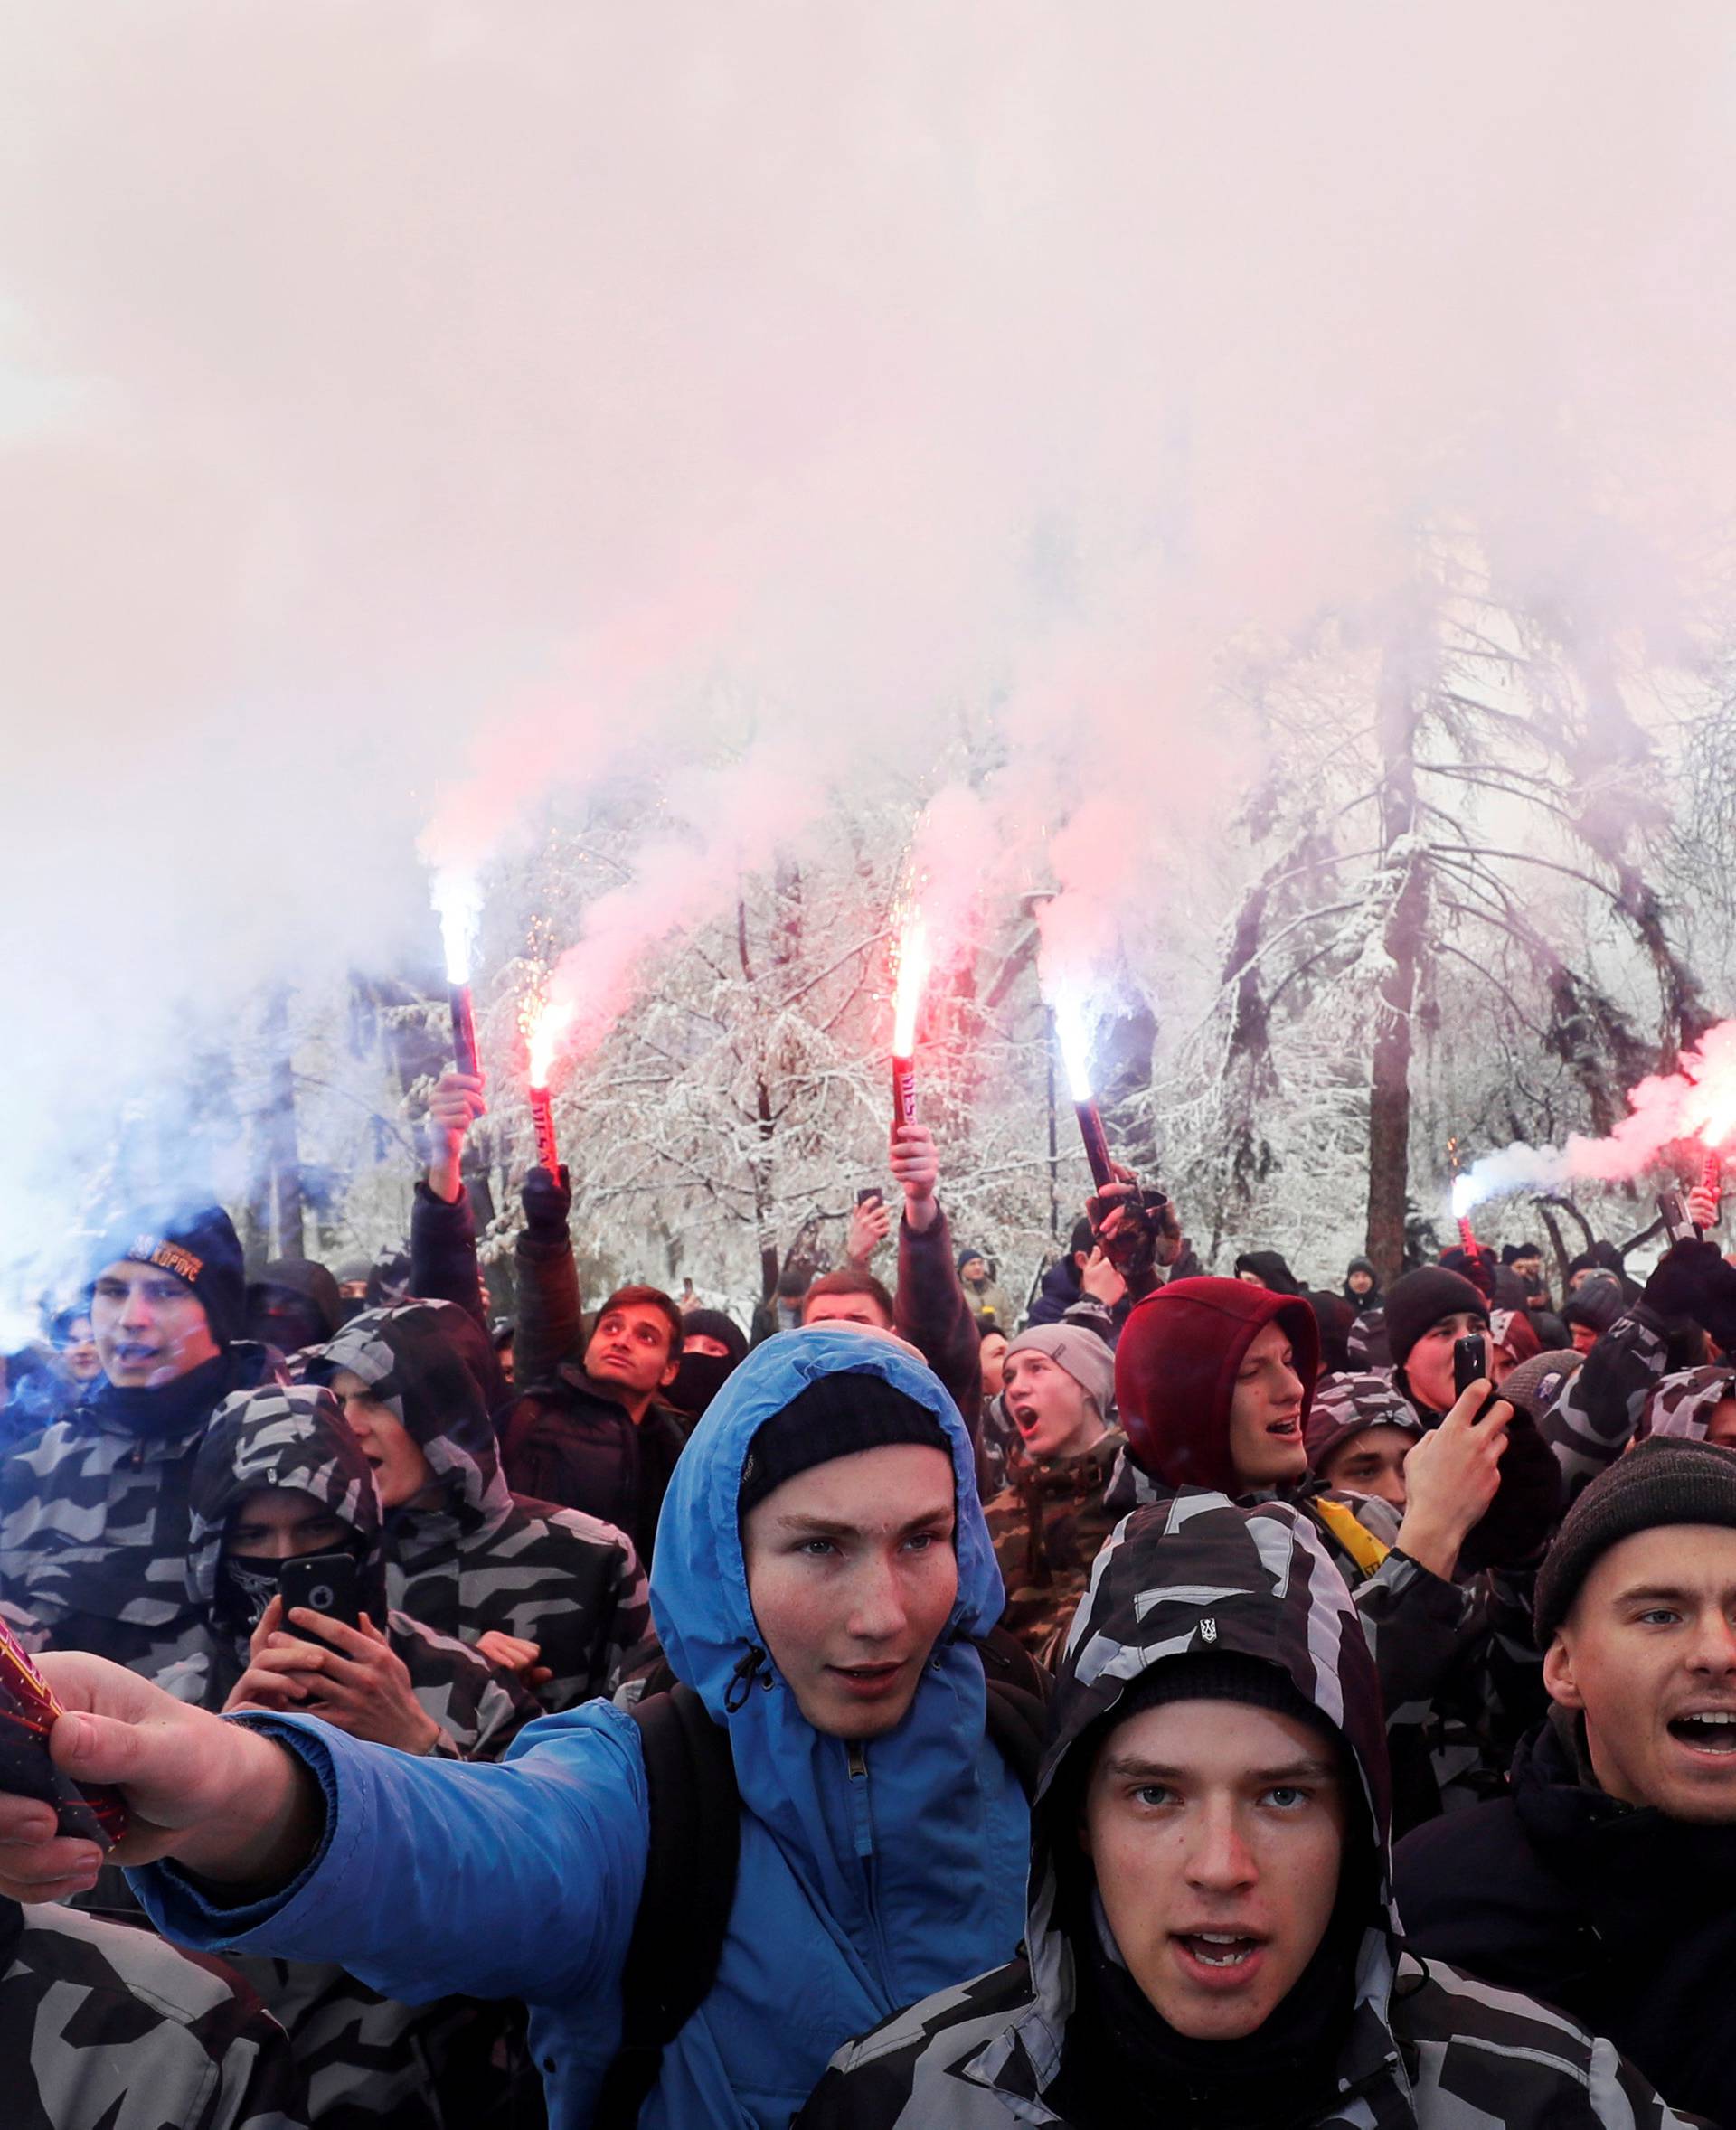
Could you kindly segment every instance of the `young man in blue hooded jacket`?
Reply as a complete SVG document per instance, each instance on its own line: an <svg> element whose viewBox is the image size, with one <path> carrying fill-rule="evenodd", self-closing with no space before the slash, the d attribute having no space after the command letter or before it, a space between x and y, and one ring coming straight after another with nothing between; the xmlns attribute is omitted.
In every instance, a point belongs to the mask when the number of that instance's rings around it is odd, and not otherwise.
<svg viewBox="0 0 1736 2130"><path fill-rule="evenodd" d="M713 1401L682 1456L667 1497L650 1597L668 1663L727 1729L741 1804L740 1868L729 1934L712 1990L669 2048L639 2121L670 2130L733 2125L783 2129L841 2041L927 1993L1009 1957L1020 1936L1029 1815L1016 1777L986 1736L986 1682L978 1650L1004 1603L963 1423L940 1382L898 1340L871 1332L812 1329L757 1348ZM454 1992L524 1998L557 2130L585 2125L620 2033L620 1977L646 1869L649 1836L640 1730L628 1714L596 1702L533 1724L497 1767L444 1766L369 1747L295 1717L212 1718L165 1701L142 1681L85 1656L50 1660L52 1684L74 1714L55 1726L52 1749L71 1774L120 1782L146 1831L130 1838L120 1861L165 1860L135 1880L156 1921L179 1943L339 1961L382 1993L410 1999ZM87 1882L95 1848L53 1837L43 1807L0 1798L0 1890L51 1899Z"/></svg>

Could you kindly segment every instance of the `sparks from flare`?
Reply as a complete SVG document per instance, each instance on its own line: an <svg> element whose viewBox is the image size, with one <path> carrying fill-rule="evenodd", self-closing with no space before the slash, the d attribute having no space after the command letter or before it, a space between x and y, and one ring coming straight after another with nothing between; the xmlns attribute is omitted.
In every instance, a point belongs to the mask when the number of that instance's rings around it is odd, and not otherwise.
<svg viewBox="0 0 1736 2130"><path fill-rule="evenodd" d="M443 867L435 869L430 891L432 904L439 919L448 983L453 985L467 985L471 979L472 960L480 918L481 894L476 874L461 868Z"/></svg>
<svg viewBox="0 0 1736 2130"><path fill-rule="evenodd" d="M1069 1084L1071 1098L1077 1103L1093 1099L1091 1067L1091 1033L1083 1003L1077 994L1062 991L1052 1002L1056 1035Z"/></svg>
<svg viewBox="0 0 1736 2130"><path fill-rule="evenodd" d="M526 1046L529 1081L533 1088L547 1089L561 1041L574 1018L571 1004L552 1000L541 993L528 998L521 1009L520 1023Z"/></svg>
<svg viewBox="0 0 1736 2130"><path fill-rule="evenodd" d="M926 920L920 910L912 908L905 912L900 924L893 952L894 990L893 1056L903 1060L913 1057L919 1007L932 963Z"/></svg>

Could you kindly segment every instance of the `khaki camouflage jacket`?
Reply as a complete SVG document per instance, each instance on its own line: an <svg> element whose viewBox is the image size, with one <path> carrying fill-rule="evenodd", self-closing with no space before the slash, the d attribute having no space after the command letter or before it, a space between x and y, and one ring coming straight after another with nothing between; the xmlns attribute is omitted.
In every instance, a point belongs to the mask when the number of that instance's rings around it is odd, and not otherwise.
<svg viewBox="0 0 1736 2130"><path fill-rule="evenodd" d="M1105 1502L1105 1490L1126 1441L1118 1429L1109 1429L1084 1455L1056 1463L1039 1463L1027 1457L1016 1439L1008 1449L1004 1486L984 1507L1007 1599L1001 1624L1043 1663L1052 1663L1090 1580L1092 1562L1119 1517Z"/></svg>

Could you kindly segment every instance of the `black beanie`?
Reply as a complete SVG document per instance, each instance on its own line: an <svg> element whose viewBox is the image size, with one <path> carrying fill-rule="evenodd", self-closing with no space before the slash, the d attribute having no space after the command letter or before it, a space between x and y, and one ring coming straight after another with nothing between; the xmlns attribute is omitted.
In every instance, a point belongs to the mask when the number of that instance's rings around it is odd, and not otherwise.
<svg viewBox="0 0 1736 2130"><path fill-rule="evenodd" d="M91 1252L91 1284L107 1267L124 1261L145 1263L168 1272L190 1287L203 1308L212 1337L222 1347L244 1335L246 1315L246 1282L242 1248L227 1212L214 1205L186 1214L156 1221L146 1215L112 1232Z"/></svg>
<svg viewBox="0 0 1736 2130"><path fill-rule="evenodd" d="M1278 1664L1253 1655L1235 1653L1214 1654L1192 1652L1158 1662L1137 1678L1107 1712L1103 1720L1108 1729L1156 1707L1185 1701L1232 1701L1260 1708L1299 1720L1343 1744L1342 1736L1321 1710L1304 1696L1290 1676Z"/></svg>
<svg viewBox="0 0 1736 2130"><path fill-rule="evenodd" d="M1534 1617L1537 1647L1546 1651L1597 1560L1623 1539L1658 1526L1701 1524L1736 1529L1736 1453L1705 1442L1660 1437L1644 1439L1585 1488L1570 1511L1537 1575Z"/></svg>
<svg viewBox="0 0 1736 2130"><path fill-rule="evenodd" d="M1402 1276L1386 1293L1385 1323L1393 1367L1401 1368L1414 1344L1433 1325L1446 1316L1467 1312L1477 1314L1487 1324L1490 1306L1483 1295L1466 1277L1443 1267L1426 1267Z"/></svg>
<svg viewBox="0 0 1736 2130"><path fill-rule="evenodd" d="M933 1412L874 1373L844 1371L819 1377L755 1431L743 1466L738 1497L738 1513L743 1517L776 1488L801 1472L842 1456L891 1445L915 1444L939 1449L951 1459L951 1445L946 1431Z"/></svg>

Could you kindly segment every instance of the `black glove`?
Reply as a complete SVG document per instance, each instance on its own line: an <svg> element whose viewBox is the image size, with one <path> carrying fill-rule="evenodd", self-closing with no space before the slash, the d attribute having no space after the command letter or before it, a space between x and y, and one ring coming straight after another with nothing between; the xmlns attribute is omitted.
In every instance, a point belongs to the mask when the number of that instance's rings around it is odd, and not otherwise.
<svg viewBox="0 0 1736 2130"><path fill-rule="evenodd" d="M563 1163L553 1176L543 1166L533 1167L526 1176L522 1192L527 1232L541 1240L566 1237L572 1199L568 1168Z"/></svg>
<svg viewBox="0 0 1736 2130"><path fill-rule="evenodd" d="M1690 1316L1727 1352L1736 1346L1736 1268L1727 1264L1713 1243L1686 1239L1673 1245L1650 1276L1643 1295L1647 1307L1664 1318Z"/></svg>

